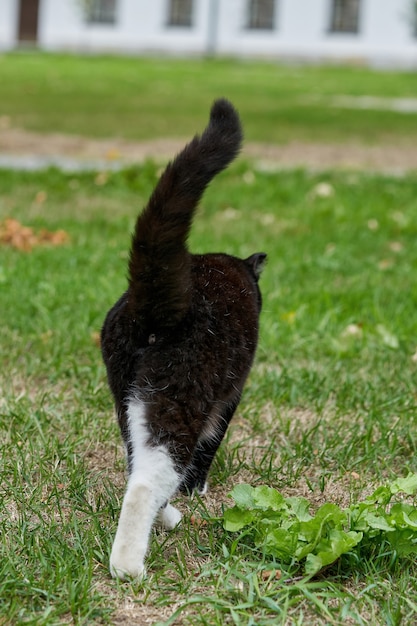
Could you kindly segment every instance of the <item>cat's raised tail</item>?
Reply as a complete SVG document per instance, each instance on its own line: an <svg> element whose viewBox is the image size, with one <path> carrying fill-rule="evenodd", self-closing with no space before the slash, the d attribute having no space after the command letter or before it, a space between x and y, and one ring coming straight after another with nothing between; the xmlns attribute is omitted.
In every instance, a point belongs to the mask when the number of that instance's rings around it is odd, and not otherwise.
<svg viewBox="0 0 417 626"><path fill-rule="evenodd" d="M189 307L191 294L191 258L186 244L194 213L201 197L209 182L236 157L241 146L243 135L238 113L227 99L218 99L212 105L209 123L201 136L195 136L166 168L142 213L138 216L132 241L129 265L129 308L131 316L145 329L153 332L161 328L173 327L182 319Z"/></svg>

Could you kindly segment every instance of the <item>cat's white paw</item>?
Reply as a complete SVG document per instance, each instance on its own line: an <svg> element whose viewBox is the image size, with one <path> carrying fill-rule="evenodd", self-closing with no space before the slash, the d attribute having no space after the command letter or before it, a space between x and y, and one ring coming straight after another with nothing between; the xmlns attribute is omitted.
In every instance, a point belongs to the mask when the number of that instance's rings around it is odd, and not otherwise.
<svg viewBox="0 0 417 626"><path fill-rule="evenodd" d="M160 510L158 514L158 521L160 525L164 528L168 530L172 530L178 525L182 518L182 514L174 507L168 503L165 507Z"/></svg>
<svg viewBox="0 0 417 626"><path fill-rule="evenodd" d="M206 481L201 489L198 489L198 492L200 496L203 496L207 494L208 490L208 482Z"/></svg>
<svg viewBox="0 0 417 626"><path fill-rule="evenodd" d="M131 579L142 580L146 575L146 571L144 565L143 558L139 558L135 555L133 550L129 550L129 547L125 545L118 545L116 540L112 549L110 560L110 572L112 577L122 580Z"/></svg>

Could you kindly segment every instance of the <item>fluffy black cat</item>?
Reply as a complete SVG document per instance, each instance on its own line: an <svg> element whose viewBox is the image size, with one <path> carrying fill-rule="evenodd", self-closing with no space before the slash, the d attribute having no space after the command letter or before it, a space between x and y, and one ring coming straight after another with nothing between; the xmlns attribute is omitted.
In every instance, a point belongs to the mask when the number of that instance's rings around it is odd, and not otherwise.
<svg viewBox="0 0 417 626"><path fill-rule="evenodd" d="M111 575L119 578L144 576L144 562L150 530L156 517L167 528L174 528L182 515L168 502L177 490L188 492L197 489L204 494L208 470L237 406L255 354L261 301L258 279L267 255L260 252L244 260L225 254L192 255L187 248L187 238L197 205L208 183L236 157L242 143L242 130L238 114L228 100L218 99L212 106L209 123L201 137L196 136L165 169L146 207L137 219L130 252L128 289L107 314L101 334L102 353L128 458L129 477L110 560Z"/></svg>

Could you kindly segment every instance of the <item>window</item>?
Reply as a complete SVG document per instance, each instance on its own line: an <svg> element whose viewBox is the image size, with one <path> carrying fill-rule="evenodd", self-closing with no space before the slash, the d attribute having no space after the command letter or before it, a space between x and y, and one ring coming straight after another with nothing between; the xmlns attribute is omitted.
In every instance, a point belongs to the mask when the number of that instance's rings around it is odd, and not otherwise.
<svg viewBox="0 0 417 626"><path fill-rule="evenodd" d="M359 28L359 18L360 0L332 0L332 10L330 30L333 32L350 33L357 33Z"/></svg>
<svg viewBox="0 0 417 626"><path fill-rule="evenodd" d="M169 4L168 19L168 26L173 26L192 27L192 14L193 4L192 0L170 0Z"/></svg>
<svg viewBox="0 0 417 626"><path fill-rule="evenodd" d="M272 30L274 26L275 0L249 0L248 29L267 29Z"/></svg>
<svg viewBox="0 0 417 626"><path fill-rule="evenodd" d="M110 24L114 24L116 20L116 0L87 0L86 3L87 20L89 23Z"/></svg>

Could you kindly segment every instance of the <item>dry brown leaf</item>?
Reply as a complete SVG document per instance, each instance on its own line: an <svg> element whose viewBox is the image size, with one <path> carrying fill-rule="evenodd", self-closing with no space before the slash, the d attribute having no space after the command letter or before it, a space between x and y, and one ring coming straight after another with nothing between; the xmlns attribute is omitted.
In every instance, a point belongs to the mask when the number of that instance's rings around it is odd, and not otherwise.
<svg viewBox="0 0 417 626"><path fill-rule="evenodd" d="M207 526L207 521L201 518L194 516L196 515L191 515L190 520L191 525L198 527L202 527Z"/></svg>
<svg viewBox="0 0 417 626"><path fill-rule="evenodd" d="M392 259L386 258L388 259L383 259L378 262L378 268L382 271L392 268L394 264L394 260Z"/></svg>
<svg viewBox="0 0 417 626"><path fill-rule="evenodd" d="M47 194L46 192L41 190L42 191L38 191L35 197L35 203L38 204L43 204L47 199Z"/></svg>
<svg viewBox="0 0 417 626"><path fill-rule="evenodd" d="M69 236L65 231L61 229L57 231L49 231L46 229L42 229L37 233L30 227L22 225L18 220L12 218L8 218L0 223L0 244L8 245L20 251L30 251L35 247L41 245L48 245L57 246L69 242Z"/></svg>
<svg viewBox="0 0 417 626"><path fill-rule="evenodd" d="M278 580L281 578L282 574L281 570L277 569L278 570L263 570L261 574L262 579L265 580L273 579Z"/></svg>
<svg viewBox="0 0 417 626"><path fill-rule="evenodd" d="M100 347L101 343L101 337L99 332L95 331L91 333L91 338L94 344L98 347Z"/></svg>
<svg viewBox="0 0 417 626"><path fill-rule="evenodd" d="M404 247L402 243L398 241L393 241L389 243L389 247L392 252L399 253L403 251Z"/></svg>
<svg viewBox="0 0 417 626"><path fill-rule="evenodd" d="M97 186L102 186L106 184L108 180L109 176L109 173L107 172L101 172L97 174L94 181Z"/></svg>

